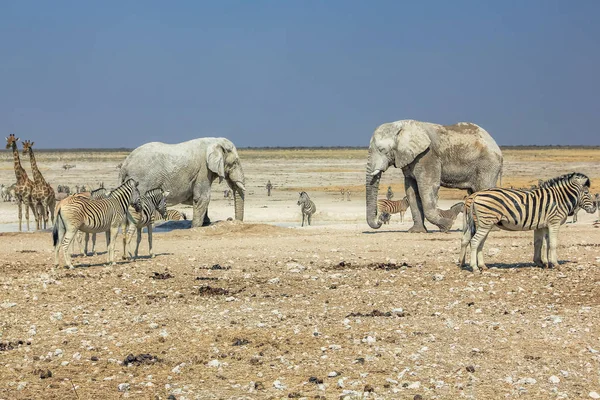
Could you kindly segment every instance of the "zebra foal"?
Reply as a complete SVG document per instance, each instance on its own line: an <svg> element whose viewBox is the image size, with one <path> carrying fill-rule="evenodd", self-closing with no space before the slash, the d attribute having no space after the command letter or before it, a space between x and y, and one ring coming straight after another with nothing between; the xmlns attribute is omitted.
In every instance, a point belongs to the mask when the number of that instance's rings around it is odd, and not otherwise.
<svg viewBox="0 0 600 400"><path fill-rule="evenodd" d="M410 206L407 195L401 200L379 199L377 202L378 213L380 213L380 219L382 222L386 220L389 222L389 218L386 214L400 214L401 222L403 222L404 214Z"/></svg>
<svg viewBox="0 0 600 400"><path fill-rule="evenodd" d="M480 271L485 267L482 250L486 239L492 228L496 226L504 230L517 231L534 230L534 242L538 242L541 247L543 237L547 232L548 238L548 266L558 265L556 252L558 231L560 226L579 204L588 212L594 213L596 209L585 201L589 192L590 181L588 177L580 173L570 173L549 180L532 191L500 188L493 188L477 192L467 198L464 209L464 222L459 261L460 266L464 266L467 246L471 245L471 254L470 265L474 272L476 268ZM545 266L540 255L541 251L537 247L534 251L534 261L536 265Z"/></svg>
<svg viewBox="0 0 600 400"><path fill-rule="evenodd" d="M162 218L167 219L166 198L170 192L165 192L160 188L156 188L148 191L140 198L141 208L138 212L133 207L129 207L128 212L130 218L127 219L127 228L126 233L123 238L124 248L127 248L127 254L124 251L123 258L126 259L128 253L131 258L130 244L134 230L137 230L137 237L134 257L137 258L142 236L142 229L146 226L148 231L149 253L150 257L154 257L152 249L152 225L154 222L154 216L157 211Z"/></svg>
<svg viewBox="0 0 600 400"><path fill-rule="evenodd" d="M54 265L59 266L59 253L61 246L63 250L63 255L68 268L73 269L71 258L68 248L78 230L88 233L96 233L110 231L110 239L108 247L108 262L115 265L114 249L119 227L125 232L125 225L127 218L127 209L131 204L137 211L141 208L139 192L137 188L138 184L133 179L129 179L110 194L106 199L94 200L88 199L82 196L72 196L69 202L60 206L52 232L55 256Z"/></svg>
<svg viewBox="0 0 600 400"><path fill-rule="evenodd" d="M302 220L302 227L304 226L305 218L307 222L307 225L311 225L312 216L316 211L316 207L313 201L309 197L307 193L303 191L300 194L297 204L301 206Z"/></svg>

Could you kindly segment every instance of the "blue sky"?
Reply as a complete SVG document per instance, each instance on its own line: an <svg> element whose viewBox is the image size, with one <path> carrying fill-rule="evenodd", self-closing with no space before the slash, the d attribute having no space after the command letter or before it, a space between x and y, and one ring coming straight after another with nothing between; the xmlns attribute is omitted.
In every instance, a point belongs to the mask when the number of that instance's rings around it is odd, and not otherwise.
<svg viewBox="0 0 600 400"><path fill-rule="evenodd" d="M239 146L367 146L375 126L400 119L415 119L445 124L471 120L487 129L500 145L599 145L600 47L600 1L226 1L94 1L4 1L0 3L0 121L2 131L35 141L37 147L134 147L150 141L177 142L205 136L226 136Z"/></svg>

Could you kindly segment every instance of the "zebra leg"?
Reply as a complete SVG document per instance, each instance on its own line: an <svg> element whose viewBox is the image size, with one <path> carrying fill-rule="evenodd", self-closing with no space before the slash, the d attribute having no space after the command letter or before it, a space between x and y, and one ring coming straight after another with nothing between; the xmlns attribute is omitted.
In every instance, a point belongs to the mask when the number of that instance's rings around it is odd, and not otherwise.
<svg viewBox="0 0 600 400"><path fill-rule="evenodd" d="M548 267L553 268L554 266L558 266L557 251L557 243L559 226L550 226L546 229L548 229L548 244L549 249L548 253L549 253Z"/></svg>
<svg viewBox="0 0 600 400"><path fill-rule="evenodd" d="M471 240L471 254L470 265L474 273L477 269L481 272L484 265L483 263L479 264L478 256L482 253L483 245L487 236L491 230L491 226L479 226L475 234Z"/></svg>
<svg viewBox="0 0 600 400"><path fill-rule="evenodd" d="M311 224L312 216L310 213L308 216L307 214L307 218L308 226L312 225Z"/></svg>
<svg viewBox="0 0 600 400"><path fill-rule="evenodd" d="M144 228L138 227L137 226L136 239L136 246L134 255L136 259L137 258L139 254L139 247L142 240L142 229Z"/></svg>
<svg viewBox="0 0 600 400"><path fill-rule="evenodd" d="M111 265L116 265L115 256L115 250L116 238L118 234L119 228L118 224L115 228L115 226L111 226L110 231L110 243L108 246L108 263Z"/></svg>
<svg viewBox="0 0 600 400"><path fill-rule="evenodd" d="M96 255L96 249L95 251L96 241L96 237L97 239L96 233L92 233L91 239L92 241L92 246L91 251L92 255Z"/></svg>
<svg viewBox="0 0 600 400"><path fill-rule="evenodd" d="M63 255L68 268L70 269L74 269L71 258L71 254L69 250L70 245L74 238L76 234L77 230L65 224L65 233L63 237L62 242ZM64 220L63 223L64 225Z"/></svg>
<svg viewBox="0 0 600 400"><path fill-rule="evenodd" d="M86 231L85 235L83 232L79 232L78 236L78 240L82 249L82 253L84 257L86 257L88 253L89 235Z"/></svg>
<svg viewBox="0 0 600 400"><path fill-rule="evenodd" d="M303 212L302 213L302 222L301 227L305 226L304 225L305 216Z"/></svg>
<svg viewBox="0 0 600 400"><path fill-rule="evenodd" d="M546 264L542 260L542 252L546 252L545 245L545 228L539 228L534 231L534 254L533 261L535 265L544 268ZM547 253L546 255L546 263L547 261Z"/></svg>
<svg viewBox="0 0 600 400"><path fill-rule="evenodd" d="M544 267L548 265L549 253L549 242L548 244L549 237L549 233L548 228L543 228L543 232L541 250L541 261Z"/></svg>
<svg viewBox="0 0 600 400"><path fill-rule="evenodd" d="M154 258L155 256L152 249L152 224L149 224L147 230L148 228L148 234L149 250L149 254L151 258Z"/></svg>
<svg viewBox="0 0 600 400"><path fill-rule="evenodd" d="M461 241L461 250L459 258L459 267L462 267L461 268L465 266L465 261L467 250L468 247L472 238L471 231L467 225L466 229L463 229L463 233Z"/></svg>

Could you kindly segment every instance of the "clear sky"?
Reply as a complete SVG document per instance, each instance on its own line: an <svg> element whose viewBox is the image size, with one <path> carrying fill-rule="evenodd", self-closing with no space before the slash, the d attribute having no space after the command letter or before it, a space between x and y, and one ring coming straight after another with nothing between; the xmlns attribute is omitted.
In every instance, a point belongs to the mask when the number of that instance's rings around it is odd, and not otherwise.
<svg viewBox="0 0 600 400"><path fill-rule="evenodd" d="M205 136L226 136L239 146L367 146L377 124L401 119L415 119L445 124L471 120L487 129L500 145L538 144L543 145L600 145L599 123L600 113L600 0L405 1L291 1L43 1L0 1L0 126L2 131L36 141L36 147L134 147L150 141L177 142Z"/></svg>

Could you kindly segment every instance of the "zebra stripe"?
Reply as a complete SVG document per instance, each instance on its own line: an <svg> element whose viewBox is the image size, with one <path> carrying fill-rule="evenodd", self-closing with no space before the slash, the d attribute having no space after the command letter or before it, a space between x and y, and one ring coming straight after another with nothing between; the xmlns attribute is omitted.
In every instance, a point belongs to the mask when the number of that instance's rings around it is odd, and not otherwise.
<svg viewBox="0 0 600 400"><path fill-rule="evenodd" d="M513 189L493 188L477 192L470 196L465 203L465 221L461 246L460 265L464 265L467 245L471 244L471 267L481 270L485 265L483 261L482 251L487 235L495 225L502 229L514 231L525 230L534 230L534 262L538 265L545 265L540 256L543 236L547 233L549 242L549 266L558 264L556 254L557 235L560 226L579 204L588 212L595 212L589 194L590 179L581 173L572 173L551 179L541 184L539 188L530 191Z"/></svg>
<svg viewBox="0 0 600 400"><path fill-rule="evenodd" d="M383 214L400 214L401 222L403 222L404 213L410 207L407 195L401 200L378 199L377 204L378 213ZM386 217L389 222L389 218L387 216L383 216L383 220L380 216L380 219L382 221L386 219Z"/></svg>
<svg viewBox="0 0 600 400"><path fill-rule="evenodd" d="M73 196L68 203L61 205L56 218L57 222L53 229L53 239L55 250L55 265L59 264L59 250L62 245L65 260L69 268L73 268L68 248L78 229L88 233L94 233L110 231L110 239L108 253L109 262L114 264L114 252L115 240L120 226L125 233L125 225L127 218L127 207L132 204L136 209L141 209L140 196L137 187L138 183L131 178L113 191L106 199L93 200L80 196Z"/></svg>
<svg viewBox="0 0 600 400"><path fill-rule="evenodd" d="M297 204L301 206L302 220L302 226L304 226L305 217L308 225L311 225L312 216L316 211L316 207L313 201L309 197L307 193L303 191L300 194Z"/></svg>
<svg viewBox="0 0 600 400"><path fill-rule="evenodd" d="M137 229L137 237L134 258L138 257L139 246L141 242L142 230L146 226L148 231L149 253L150 257L154 257L152 249L152 225L154 222L154 215L157 211L163 218L167 218L166 201L166 197L169 193L164 191L160 188L156 188L148 191L141 197L141 208L138 212L132 207L128 208L127 233L124 239L127 243L129 257L131 257L130 243L133 236L133 231Z"/></svg>

